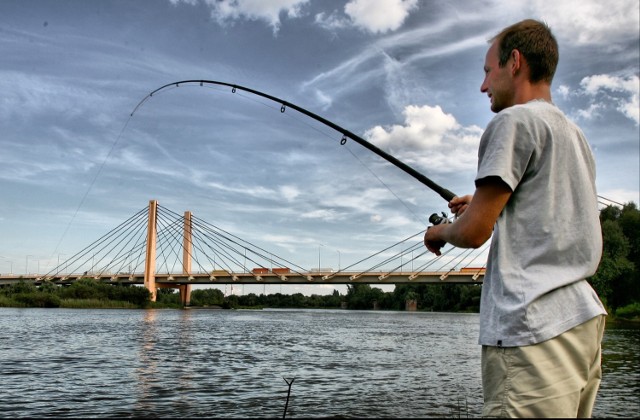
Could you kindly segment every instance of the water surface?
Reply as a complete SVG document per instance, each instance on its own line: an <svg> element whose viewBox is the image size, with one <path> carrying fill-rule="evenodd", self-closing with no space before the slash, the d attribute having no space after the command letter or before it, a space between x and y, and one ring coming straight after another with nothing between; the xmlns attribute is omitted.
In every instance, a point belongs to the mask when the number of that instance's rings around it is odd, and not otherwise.
<svg viewBox="0 0 640 420"><path fill-rule="evenodd" d="M482 405L477 314L325 310L264 310L260 311L192 310L39 309L0 308L0 354L3 397L0 401L1 417L283 417L289 387L284 379L293 380L286 418L335 417L480 417ZM610 324L606 329L603 350L604 377L593 417L637 417L640 391L640 329Z"/></svg>

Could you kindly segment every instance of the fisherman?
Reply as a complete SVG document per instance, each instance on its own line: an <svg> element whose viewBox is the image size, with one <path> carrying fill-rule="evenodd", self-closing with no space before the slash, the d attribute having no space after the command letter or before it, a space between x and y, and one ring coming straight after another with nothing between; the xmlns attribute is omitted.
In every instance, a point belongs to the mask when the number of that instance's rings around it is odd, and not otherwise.
<svg viewBox="0 0 640 420"><path fill-rule="evenodd" d="M547 24L533 20L524 20L506 28L490 40L484 66L485 77L480 90L489 97L495 115L482 136L478 152L479 160L474 194L451 199L448 206L458 217L454 223L435 225L426 230L424 241L428 250L438 255L445 242L461 248L478 248L492 237L481 297L479 343L482 347L481 362L484 402L483 417L590 417L601 379L601 346L606 310L586 279L595 273L601 257L602 241L597 204L594 158L583 132L552 103L551 84L559 57L557 42Z"/></svg>

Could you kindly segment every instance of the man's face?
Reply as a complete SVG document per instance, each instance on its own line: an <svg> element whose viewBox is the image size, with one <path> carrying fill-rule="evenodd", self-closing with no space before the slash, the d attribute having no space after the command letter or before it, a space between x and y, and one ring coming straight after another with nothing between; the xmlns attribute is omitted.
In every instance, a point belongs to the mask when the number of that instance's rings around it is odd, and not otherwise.
<svg viewBox="0 0 640 420"><path fill-rule="evenodd" d="M488 50L485 59L485 63L484 67L485 77L481 87L481 92L486 93L491 101L491 110L496 113L514 104L513 97L513 82L510 70L511 57L504 67L499 67L498 46L496 40Z"/></svg>

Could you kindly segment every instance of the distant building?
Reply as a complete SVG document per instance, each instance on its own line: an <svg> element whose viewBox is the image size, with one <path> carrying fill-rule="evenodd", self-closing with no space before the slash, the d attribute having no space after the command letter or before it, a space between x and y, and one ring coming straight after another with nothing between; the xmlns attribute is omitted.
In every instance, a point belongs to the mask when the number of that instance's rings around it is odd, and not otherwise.
<svg viewBox="0 0 640 420"><path fill-rule="evenodd" d="M417 311L417 299L407 299L405 302L405 310L408 311Z"/></svg>

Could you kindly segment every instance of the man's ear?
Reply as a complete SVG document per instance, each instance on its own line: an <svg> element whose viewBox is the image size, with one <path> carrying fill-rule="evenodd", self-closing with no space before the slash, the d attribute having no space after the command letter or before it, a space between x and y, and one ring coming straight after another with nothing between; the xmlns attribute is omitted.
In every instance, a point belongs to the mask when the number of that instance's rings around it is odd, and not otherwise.
<svg viewBox="0 0 640 420"><path fill-rule="evenodd" d="M515 76L519 74L520 72L524 70L525 64L524 58L518 49L513 49L511 52L511 67L512 75Z"/></svg>

